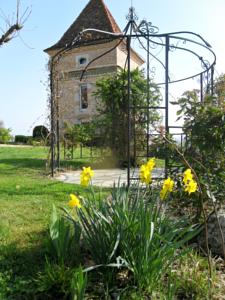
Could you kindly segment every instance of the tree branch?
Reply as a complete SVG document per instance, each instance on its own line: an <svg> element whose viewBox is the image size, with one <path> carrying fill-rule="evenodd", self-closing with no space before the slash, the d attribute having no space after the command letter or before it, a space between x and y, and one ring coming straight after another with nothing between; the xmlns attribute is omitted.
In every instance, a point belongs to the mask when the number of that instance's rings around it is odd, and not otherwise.
<svg viewBox="0 0 225 300"><path fill-rule="evenodd" d="M0 8L1 13L3 16L4 23L7 25L7 29L5 30L6 31L2 30L3 34L0 37L0 47L4 44L9 42L10 40L14 38L17 33L22 29L25 22L29 16L31 11L27 7L26 9L21 15L20 12L20 0L17 0L16 11L16 19L14 20L10 20L9 17L6 17L3 11Z"/></svg>
<svg viewBox="0 0 225 300"><path fill-rule="evenodd" d="M0 38L0 46L1 46L5 43L9 42L14 36L14 34L23 28L23 26L17 23L11 26L10 27Z"/></svg>

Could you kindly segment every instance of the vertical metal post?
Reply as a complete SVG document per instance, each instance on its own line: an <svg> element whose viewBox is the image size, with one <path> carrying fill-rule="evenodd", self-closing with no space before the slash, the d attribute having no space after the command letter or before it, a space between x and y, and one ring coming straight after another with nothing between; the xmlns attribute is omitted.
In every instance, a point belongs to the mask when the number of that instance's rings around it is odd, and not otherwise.
<svg viewBox="0 0 225 300"><path fill-rule="evenodd" d="M81 142L80 147L80 158L83 158L83 144Z"/></svg>
<svg viewBox="0 0 225 300"><path fill-rule="evenodd" d="M57 167L59 170L60 166L60 141L59 124L59 106L58 89L58 77L57 80L57 85L56 98L57 100L56 111L57 109L56 114L57 117L56 122L56 135L57 151Z"/></svg>
<svg viewBox="0 0 225 300"><path fill-rule="evenodd" d="M137 156L136 146L137 142L136 141L136 124L135 120L136 116L136 103L135 99L132 100L134 100L132 104L133 108L133 112L132 113L133 119L131 123L132 123L132 128L131 128L133 140L133 149L132 158L133 162L132 163L136 162L136 154Z"/></svg>
<svg viewBox="0 0 225 300"><path fill-rule="evenodd" d="M66 157L66 140L64 138L63 142L64 148L64 161Z"/></svg>
<svg viewBox="0 0 225 300"><path fill-rule="evenodd" d="M207 78L206 91L208 95L210 91L209 80L209 70L207 70Z"/></svg>
<svg viewBox="0 0 225 300"><path fill-rule="evenodd" d="M166 35L165 40L166 40L165 53L165 134L168 135L169 131L169 44L170 42L169 37L170 36ZM168 175L168 171L169 161L168 153L166 151L165 164L165 177L169 176Z"/></svg>
<svg viewBox="0 0 225 300"><path fill-rule="evenodd" d="M212 65L211 70L211 96L213 96L214 92L214 65Z"/></svg>
<svg viewBox="0 0 225 300"><path fill-rule="evenodd" d="M54 177L54 173L55 155L55 123L54 112L55 114L54 105L54 91L53 74L53 69L54 61L52 58L51 62L50 71L50 101L51 119L51 176Z"/></svg>
<svg viewBox="0 0 225 300"><path fill-rule="evenodd" d="M165 125L166 133L169 133L169 114L168 116L169 110L169 37L167 34L166 39L165 56Z"/></svg>
<svg viewBox="0 0 225 300"><path fill-rule="evenodd" d="M131 49L131 38L129 35L127 38L127 53L128 71L127 69L128 74L127 93L127 135L127 140L128 138L127 145L127 158L128 162L127 169L127 185L129 188L130 184L130 169L131 165L130 156L130 152L131 126L131 101L130 97L131 93L131 67L130 63Z"/></svg>
<svg viewBox="0 0 225 300"><path fill-rule="evenodd" d="M200 76L200 101L203 102L203 73L201 73Z"/></svg>
<svg viewBox="0 0 225 300"><path fill-rule="evenodd" d="M149 32L148 25L147 28L147 108L148 106L147 111L147 159L149 156L149 128L150 118L149 113L150 113L149 109L150 105L150 60L149 53L150 49Z"/></svg>

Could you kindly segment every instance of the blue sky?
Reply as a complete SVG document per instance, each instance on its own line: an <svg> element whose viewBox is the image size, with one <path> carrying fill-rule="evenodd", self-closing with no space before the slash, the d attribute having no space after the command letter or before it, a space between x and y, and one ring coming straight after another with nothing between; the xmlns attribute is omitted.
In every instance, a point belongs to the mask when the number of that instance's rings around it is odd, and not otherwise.
<svg viewBox="0 0 225 300"><path fill-rule="evenodd" d="M46 65L48 61L48 56L42 51L53 44L58 40L79 14L84 7L89 2L87 0L21 0L21 13L28 7L31 9L31 13L19 36L7 44L0 48L0 84L1 88L0 105L0 120L3 120L6 127L12 129L13 134L23 134L27 135L32 134L32 128L36 125L43 124L47 124L47 117L48 113L47 104L48 93L47 88L47 83L48 73L46 69ZM146 19L159 27L161 33L166 32L186 30L195 32L202 35L212 46L217 56L217 64L216 69L218 74L225 72L225 41L224 36L225 20L224 16L225 10L225 0L132 0L134 5L139 19ZM131 1L127 0L120 1L114 0L104 0L120 27L124 28L126 22L126 18ZM15 11L16 0L0 0L0 7L4 14L12 16L12 12ZM0 27L4 29L4 20L0 18ZM182 68L189 68L183 61Z"/></svg>

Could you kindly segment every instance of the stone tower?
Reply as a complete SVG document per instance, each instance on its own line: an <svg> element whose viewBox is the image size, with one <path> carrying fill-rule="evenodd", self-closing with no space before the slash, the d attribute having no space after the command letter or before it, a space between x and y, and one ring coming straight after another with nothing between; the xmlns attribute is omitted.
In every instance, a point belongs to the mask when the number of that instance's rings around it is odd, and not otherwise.
<svg viewBox="0 0 225 300"><path fill-rule="evenodd" d="M125 43L123 42L117 47L118 41L114 39L109 40L105 34L93 32L88 32L83 35L75 47L63 54L58 62L54 71L57 79L57 89L56 96L58 100L59 116L59 126L62 130L65 122L71 125L77 123L89 122L96 113L96 100L93 94L96 82L99 78L113 74L120 68L124 68L127 56ZM51 58L61 51L65 46L70 44L78 35L83 29L93 28L114 33L121 33L120 29L103 0L90 0L78 17L56 44L44 50ZM131 68L136 68L141 66L144 62L142 58L133 50L131 50ZM112 51L92 63L81 82L80 79L82 72L89 62L114 47Z"/></svg>

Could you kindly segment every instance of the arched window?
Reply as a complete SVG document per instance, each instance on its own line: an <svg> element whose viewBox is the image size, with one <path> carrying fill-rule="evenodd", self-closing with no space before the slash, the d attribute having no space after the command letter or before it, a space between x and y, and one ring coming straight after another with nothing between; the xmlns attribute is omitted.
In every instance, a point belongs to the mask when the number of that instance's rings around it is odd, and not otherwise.
<svg viewBox="0 0 225 300"><path fill-rule="evenodd" d="M87 84L84 84L80 85L80 106L81 110L89 108L88 107L88 91Z"/></svg>

